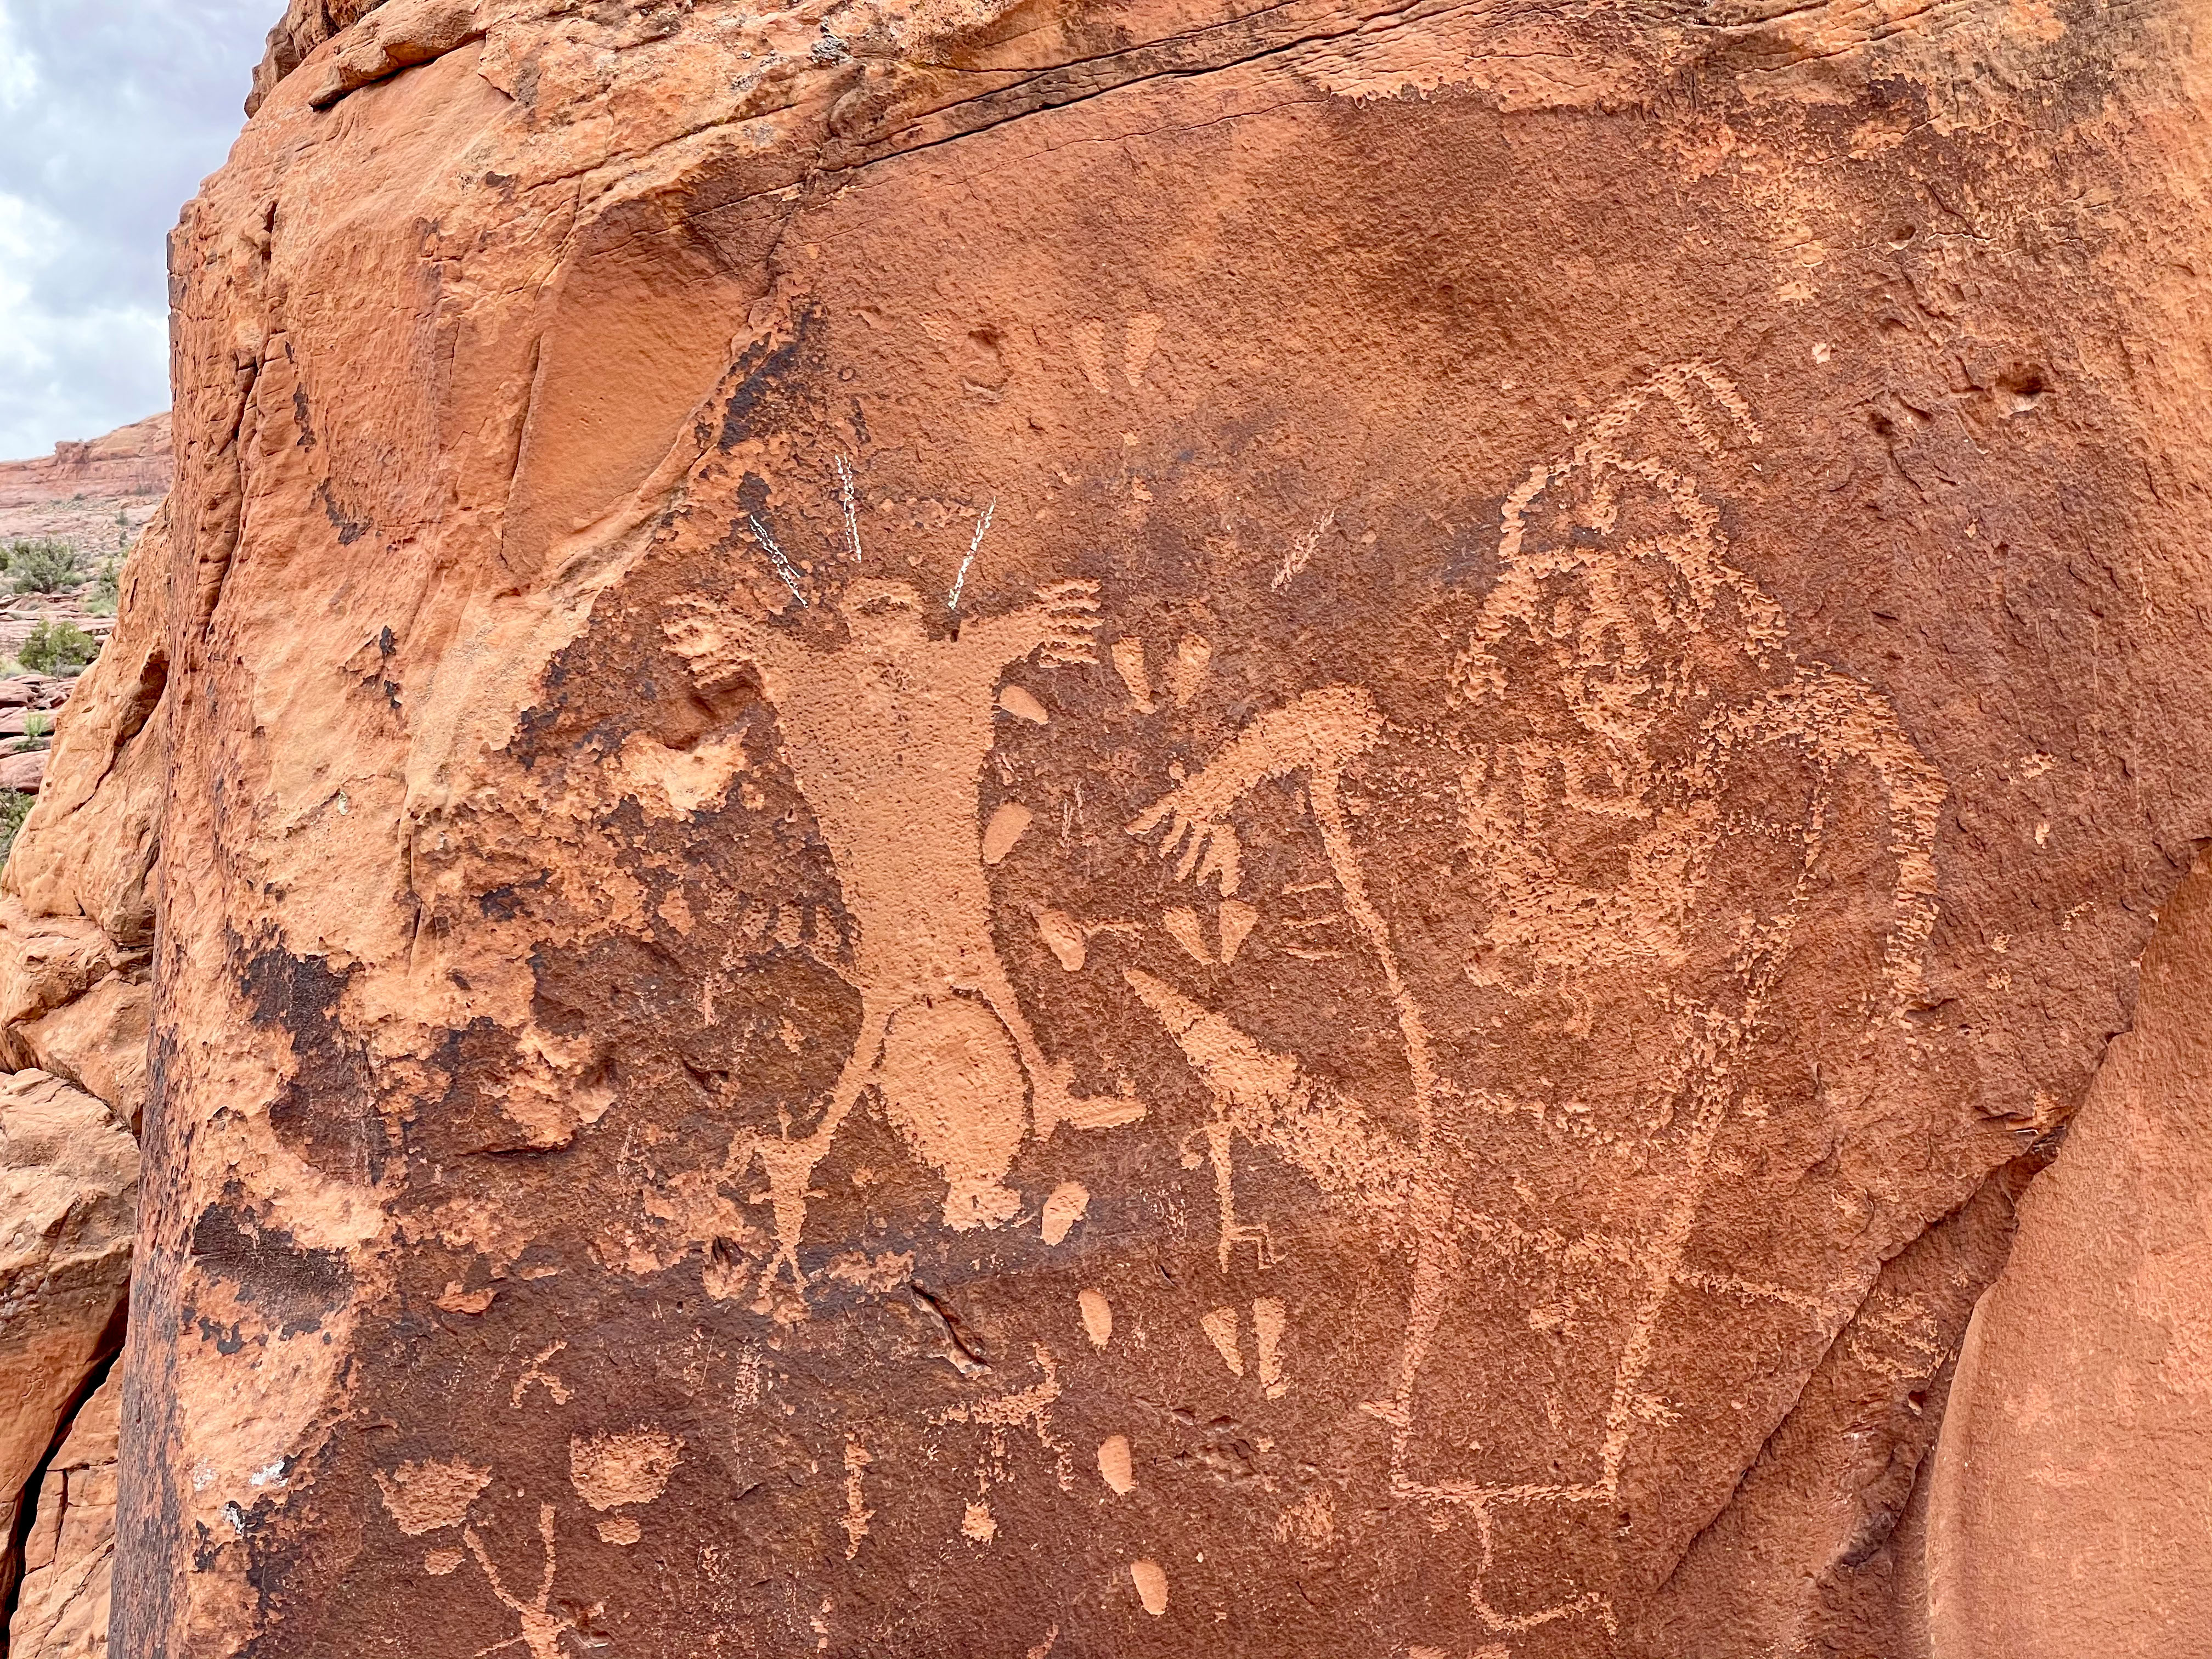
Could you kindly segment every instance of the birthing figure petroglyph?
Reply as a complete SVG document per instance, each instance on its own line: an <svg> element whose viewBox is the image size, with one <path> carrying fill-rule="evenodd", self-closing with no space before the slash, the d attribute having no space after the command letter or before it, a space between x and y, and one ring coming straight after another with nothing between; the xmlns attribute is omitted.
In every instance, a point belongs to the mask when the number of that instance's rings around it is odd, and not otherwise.
<svg viewBox="0 0 2212 1659"><path fill-rule="evenodd" d="M861 1001L860 1028L820 1120L808 1133L741 1132L729 1154L732 1176L758 1162L768 1180L777 1247L762 1281L764 1292L783 1270L803 1290L798 1253L813 1172L866 1086L877 1085L889 1120L915 1152L948 1182L943 1219L955 1230L997 1225L1014 1217L1020 1198L1003 1180L1027 1136L1046 1137L1061 1121L1085 1129L1123 1125L1143 1115L1142 1104L1127 1098L1079 1098L1070 1091L1071 1069L1043 1054L995 950L979 823L979 795L1001 679L1010 666L1032 656L1051 666L1095 661L1096 587L1075 580L1045 586L1028 607L932 635L919 593L904 581L860 578L842 592L846 642L827 650L806 644L726 602L696 599L665 625L669 639L704 686L754 673L777 715L781 753L828 846L857 936L850 977Z"/></svg>
<svg viewBox="0 0 2212 1659"><path fill-rule="evenodd" d="M1932 848L1944 786L1873 688L1787 650L1779 607L1728 561L1720 513L1690 477L1632 441L1647 412L1717 457L1727 435L1757 443L1758 427L1734 386L1708 363L1675 364L1608 406L1565 457L1537 465L1504 503L1498 574L1456 654L1445 718L1433 728L1386 724L1364 691L1334 686L1259 716L1212 759L1127 825L1156 842L1182 882L1215 881L1224 898L1242 885L1235 817L1243 797L1265 780L1301 776L1334 882L1381 973L1405 1047L1414 1127L1410 1134L1309 1078L1296 1055L1270 1052L1217 1012L1141 970L1124 978L1185 1053L1216 1103L1206 1133L1221 1216L1221 1263L1249 1234L1236 1220L1231 1153L1237 1140L1267 1148L1327 1192L1364 1206L1414 1261L1400 1350L1369 1412L1390 1426L1392 1486L1402 1498L1472 1516L1480 1547L1471 1600L1487 1628L1504 1634L1582 1614L1611 1623L1606 1595L1587 1589L1517 1610L1492 1606L1486 1586L1503 1516L1536 1505L1611 1517L1632 1438L1652 1414L1656 1341L1669 1297L1695 1276L1686 1265L1717 1139L1737 1096L1771 994L1838 839L1871 824L1879 844L1844 867L1887 872L1880 961L1861 999L1869 1022L1893 1021L1920 990L1920 960L1936 915ZM1613 1377L1583 1470L1550 1476L1432 1468L1418 1448L1425 1370L1476 1249L1526 1249L1536 1230L1469 1208L1449 1151L1480 1139L1480 1123L1443 1126L1428 1024L1370 890L1343 805L1346 764L1384 741L1445 757L1453 770L1480 939L1464 975L1519 1004L1548 994L1587 1004L1596 992L1648 999L1662 1009L1676 1048L1661 1068L1650 1146L1665 1163L1664 1197L1635 1237L1577 1240L1564 1249L1620 1265L1632 1287L1607 1342ZM1491 1092L1510 1102L1511 1079L1483 1079L1455 1099ZM1787 1297L1778 1288L1729 1284L1729 1294Z"/></svg>

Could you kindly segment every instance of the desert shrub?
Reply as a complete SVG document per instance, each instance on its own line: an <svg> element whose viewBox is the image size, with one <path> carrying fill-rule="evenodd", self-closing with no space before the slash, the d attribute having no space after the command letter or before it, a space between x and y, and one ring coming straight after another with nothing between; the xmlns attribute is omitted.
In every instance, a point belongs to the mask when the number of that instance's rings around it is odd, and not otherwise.
<svg viewBox="0 0 2212 1659"><path fill-rule="evenodd" d="M84 578L84 561L76 549L68 543L54 539L15 541L8 549L7 569L16 593L55 592L76 586Z"/></svg>
<svg viewBox="0 0 2212 1659"><path fill-rule="evenodd" d="M36 799L33 793L0 788L0 863L4 861Z"/></svg>
<svg viewBox="0 0 2212 1659"><path fill-rule="evenodd" d="M25 670L50 676L87 665L99 653L99 642L70 623L44 620L36 624L16 656Z"/></svg>
<svg viewBox="0 0 2212 1659"><path fill-rule="evenodd" d="M110 557L100 563L95 575L93 591L86 603L88 610L96 615L113 616L119 607L119 587L122 560L118 557Z"/></svg>

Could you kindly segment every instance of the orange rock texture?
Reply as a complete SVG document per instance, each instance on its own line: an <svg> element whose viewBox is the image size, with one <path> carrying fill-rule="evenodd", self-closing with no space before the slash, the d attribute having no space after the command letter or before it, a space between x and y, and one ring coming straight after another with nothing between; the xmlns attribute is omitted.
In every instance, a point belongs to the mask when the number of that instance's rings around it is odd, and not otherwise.
<svg viewBox="0 0 2212 1659"><path fill-rule="evenodd" d="M1403 1659L2032 1653L2008 1574L2205 1559L2202 1502L2173 1504L2170 1553L2022 1549L2027 1531L2116 1523L2035 1486L2038 1421L2075 1425L2084 1480L2202 1407L2201 1210L2123 1252L2089 1224L2119 1171L2148 1058L2181 1114L2194 1051L2130 1026L2138 956L2212 822L2203 352L2212 308L2203 25L2183 0L1613 8L1042 3L294 3L258 76L252 119L174 236L177 489L132 565L114 642L80 689L5 887L0 964L18 1056L143 1116L147 1176L124 1376L112 1627L119 1655L1403 1656ZM2087 1261L2125 1263L2129 1348L2087 1384L2040 1346L2035 1310ZM1968 1326L2092 1078L2104 1160L2030 1203L2036 1250ZM2189 1364L2172 1417L2089 1433L2100 1402ZM2175 1646L2203 1650L2203 1604L2173 1600ZM1931 1457L1956 1376L1972 1421Z"/></svg>

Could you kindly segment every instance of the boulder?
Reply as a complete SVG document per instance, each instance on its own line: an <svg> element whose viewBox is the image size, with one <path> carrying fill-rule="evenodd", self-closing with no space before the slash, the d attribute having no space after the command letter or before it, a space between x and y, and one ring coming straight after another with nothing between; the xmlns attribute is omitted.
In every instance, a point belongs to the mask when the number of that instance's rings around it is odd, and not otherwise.
<svg viewBox="0 0 2212 1659"><path fill-rule="evenodd" d="M0 1520L5 1553L0 1555L0 1585L14 1586L20 1565L15 1548L23 1506L33 1495L28 1489L98 1367L119 1346L137 1210L140 1159L133 1137L101 1102L45 1072L21 1071L0 1079Z"/></svg>
<svg viewBox="0 0 2212 1659"><path fill-rule="evenodd" d="M112 1607L118 1653L1119 1654L1513 1659L2005 1651L1978 1571L2022 1506L1927 1475L1972 1311L2135 1001L2136 964L2212 820L2202 373L2185 349L2212 317L2206 57L2190 6L1452 8L1000 5L297 4L273 38L248 126L172 240L179 476L0 889L7 1039L76 1070L146 1029L148 1203L125 1376ZM1990 1315L1961 1398L2001 1400L2022 1328Z"/></svg>
<svg viewBox="0 0 2212 1659"><path fill-rule="evenodd" d="M80 1409L42 1477L24 1549L24 1576L9 1626L7 1650L13 1659L100 1659L107 1650L119 1420L120 1374L112 1372Z"/></svg>
<svg viewBox="0 0 2212 1659"><path fill-rule="evenodd" d="M48 750L40 749L0 757L0 788L35 794L42 787L48 760Z"/></svg>

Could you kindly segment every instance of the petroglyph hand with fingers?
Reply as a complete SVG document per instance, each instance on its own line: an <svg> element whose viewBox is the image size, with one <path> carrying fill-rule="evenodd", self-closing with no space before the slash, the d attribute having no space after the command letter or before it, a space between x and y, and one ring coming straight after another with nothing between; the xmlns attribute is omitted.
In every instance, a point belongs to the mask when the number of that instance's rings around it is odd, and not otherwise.
<svg viewBox="0 0 2212 1659"><path fill-rule="evenodd" d="M1333 799L1341 766L1379 739L1383 722L1369 694L1356 687L1337 686L1316 690L1257 718L1199 773L1155 803L1126 826L1129 834L1141 837L1167 827L1157 849L1162 860L1175 860L1177 881L1216 879L1224 897L1235 896L1240 882L1240 846L1228 817L1237 802L1260 782L1301 773Z"/></svg>
<svg viewBox="0 0 2212 1659"><path fill-rule="evenodd" d="M1073 580L1040 587L1031 605L1003 617L968 623L962 628L963 641L973 635L989 640L988 650L1008 664L1035 653L1047 667L1087 665L1097 663L1099 621L1097 583Z"/></svg>
<svg viewBox="0 0 2212 1659"><path fill-rule="evenodd" d="M1042 643L1042 660L1049 665L1062 666L1095 664L1098 659L1097 646L1099 623L1097 583L1073 580L1038 589L1036 611L1042 615L1048 631Z"/></svg>

